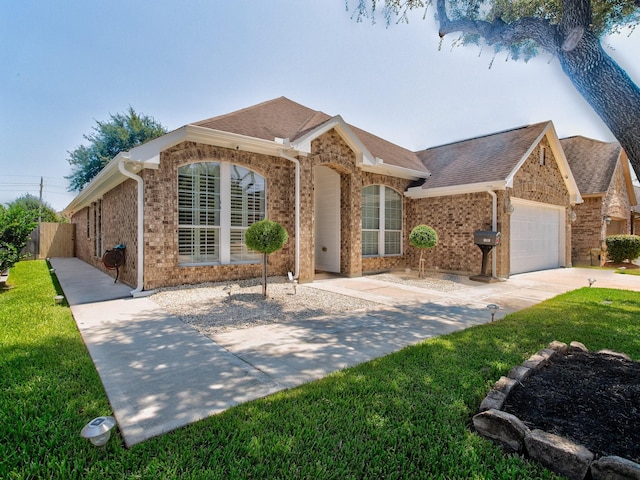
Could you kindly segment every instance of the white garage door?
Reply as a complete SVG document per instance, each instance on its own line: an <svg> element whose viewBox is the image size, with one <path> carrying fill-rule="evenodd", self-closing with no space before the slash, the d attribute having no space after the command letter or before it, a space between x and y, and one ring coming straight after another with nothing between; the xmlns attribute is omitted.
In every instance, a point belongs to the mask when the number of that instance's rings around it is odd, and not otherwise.
<svg viewBox="0 0 640 480"><path fill-rule="evenodd" d="M514 210L511 216L511 232L510 236L511 268L510 274L521 273L531 271L556 268L564 264L565 241L564 226L564 208L551 206L546 204L515 199L511 199Z"/></svg>

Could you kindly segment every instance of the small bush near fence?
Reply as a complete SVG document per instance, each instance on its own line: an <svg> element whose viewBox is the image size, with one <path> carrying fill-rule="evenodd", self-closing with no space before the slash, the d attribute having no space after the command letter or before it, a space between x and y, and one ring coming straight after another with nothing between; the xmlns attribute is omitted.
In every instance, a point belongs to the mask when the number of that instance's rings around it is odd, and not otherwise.
<svg viewBox="0 0 640 480"><path fill-rule="evenodd" d="M615 263L619 263L625 260L631 261L639 257L640 257L640 236L634 235L614 235L606 238L607 252L608 258Z"/></svg>

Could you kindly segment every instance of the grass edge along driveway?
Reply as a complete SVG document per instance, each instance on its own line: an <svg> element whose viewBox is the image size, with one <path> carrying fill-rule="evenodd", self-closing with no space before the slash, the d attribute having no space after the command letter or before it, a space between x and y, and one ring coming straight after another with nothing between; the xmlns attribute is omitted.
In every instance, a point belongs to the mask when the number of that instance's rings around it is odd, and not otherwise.
<svg viewBox="0 0 640 480"><path fill-rule="evenodd" d="M546 470L515 455L503 453L499 448L475 434L469 425L482 399L498 377L550 342L579 340L593 350L606 348L625 352L637 360L640 356L640 293L589 287L568 293L500 320L430 340L296 388L229 409L223 413L127 449L116 430L106 448L97 449L78 436L81 429L92 418L111 413L109 403L68 308L54 305L53 297L60 290L45 261L18 262L8 279L13 288L0 294L0 479L56 478L186 479L273 478L355 479L372 478L558 478Z"/></svg>

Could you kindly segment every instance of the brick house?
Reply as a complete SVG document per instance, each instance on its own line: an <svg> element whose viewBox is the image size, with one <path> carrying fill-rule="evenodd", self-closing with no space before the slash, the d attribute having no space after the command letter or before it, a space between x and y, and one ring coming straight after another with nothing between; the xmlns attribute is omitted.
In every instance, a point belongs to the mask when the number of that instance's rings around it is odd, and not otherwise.
<svg viewBox="0 0 640 480"><path fill-rule="evenodd" d="M617 142L603 142L579 136L575 136L560 140L584 202L574 207L575 217L572 227L572 261L576 264L598 264L605 258L600 253L604 247L606 237L610 235L631 233L633 227L632 218L633 214L632 209L636 204L636 196L632 182L629 164L626 154Z"/></svg>
<svg viewBox="0 0 640 480"><path fill-rule="evenodd" d="M281 97L242 110L190 124L116 156L63 211L76 226L76 256L100 269L103 251L117 244L126 244L126 259L119 278L139 291L165 286L256 277L260 275L260 257L244 246L244 231L255 221L266 218L280 222L289 232L289 243L269 257L270 273L284 275L290 270L302 282L312 281L317 270L357 277L367 272L415 267L419 252L409 245L408 236L413 226L424 222L436 228L441 242L427 254L429 268L473 274L480 270L481 252L473 243L474 230L499 229L503 236L493 267L494 274L503 278L521 271L570 265L570 207L582 200L551 122L547 122L415 153L346 123L340 116L329 116ZM544 231L545 235L537 233L532 256L529 234Z"/></svg>

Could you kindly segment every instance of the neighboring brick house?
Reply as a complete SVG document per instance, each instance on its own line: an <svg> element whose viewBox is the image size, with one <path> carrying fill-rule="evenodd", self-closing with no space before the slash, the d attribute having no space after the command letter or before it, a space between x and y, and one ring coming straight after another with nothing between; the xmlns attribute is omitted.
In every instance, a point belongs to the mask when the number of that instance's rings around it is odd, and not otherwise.
<svg viewBox="0 0 640 480"><path fill-rule="evenodd" d="M572 261L576 264L599 264L605 259L600 253L605 246L606 236L618 234L630 234L632 230L632 207L636 205L636 196L632 182L629 164L626 154L617 142L603 142L580 136L575 136L560 140L584 202L574 207L575 219L572 226Z"/></svg>
<svg viewBox="0 0 640 480"><path fill-rule="evenodd" d="M640 205L636 205L631 207L631 220L632 218L631 227L631 233L635 235L640 235ZM633 188L636 199L640 198L640 187L634 186Z"/></svg>
<svg viewBox="0 0 640 480"><path fill-rule="evenodd" d="M249 278L260 276L260 256L244 247L244 230L254 222L265 217L279 222L289 231L289 243L269 257L270 273L284 275L290 270L302 282L312 281L317 270L357 277L363 273L416 266L418 251L409 245L408 236L413 226L424 222L436 228L441 243L427 254L429 268L473 274L479 272L481 252L473 243L473 230L497 228L502 231L502 243L497 252L494 273L503 278L520 271L569 265L570 225L566 220L570 206L581 200L551 122L543 123L415 153L347 124L340 116L329 116L281 97L242 110L190 124L115 157L64 210L76 226L76 256L100 269L103 251L117 244L127 245L125 265L119 277L138 291L181 284ZM548 233L537 238L557 253L542 259L524 255L530 249L529 231Z"/></svg>

